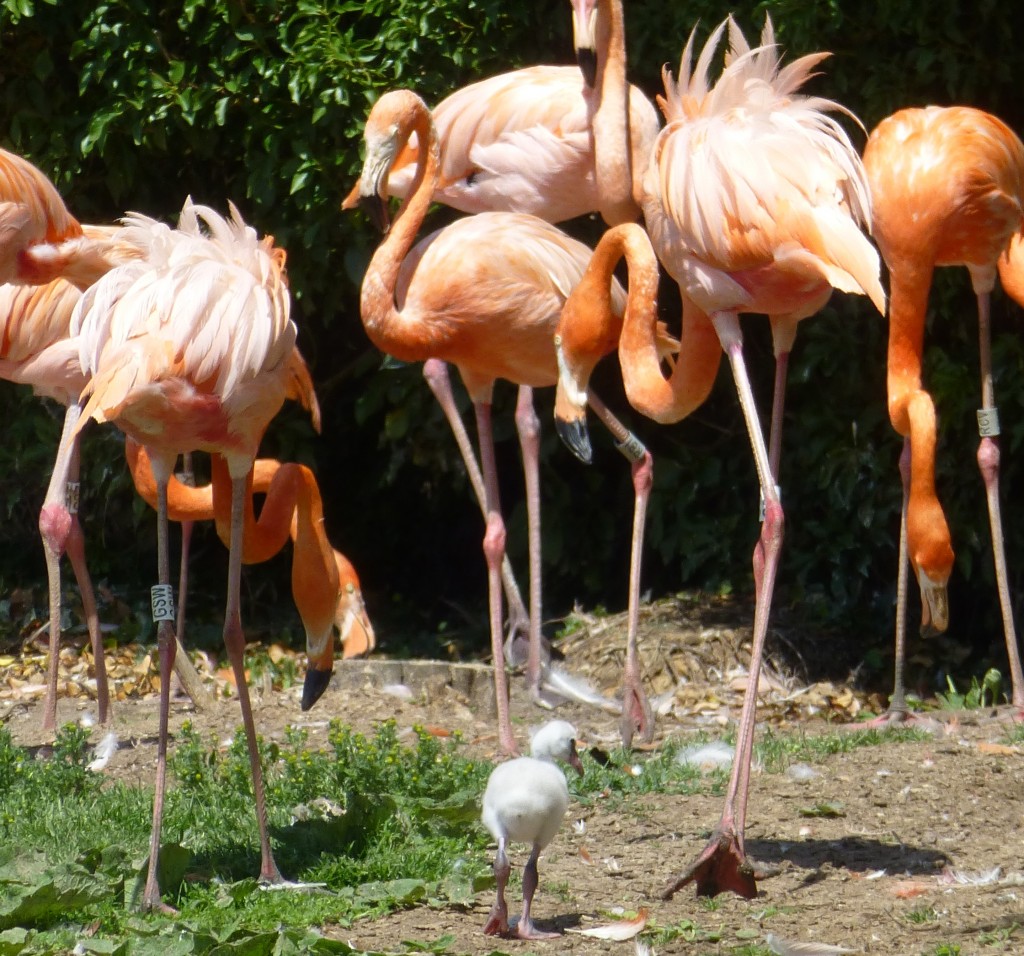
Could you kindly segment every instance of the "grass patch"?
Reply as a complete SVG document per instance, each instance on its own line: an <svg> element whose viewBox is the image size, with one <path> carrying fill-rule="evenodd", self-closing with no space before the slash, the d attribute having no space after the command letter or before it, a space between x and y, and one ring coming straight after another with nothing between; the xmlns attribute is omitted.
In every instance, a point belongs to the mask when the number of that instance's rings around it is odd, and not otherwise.
<svg viewBox="0 0 1024 956"><path fill-rule="evenodd" d="M330 725L326 746L311 750L305 731L291 729L282 744L260 741L271 836L279 866L290 879L323 886L306 892L261 892L254 877L259 867L258 841L246 745L241 730L225 748L185 724L173 749L161 850L163 899L180 910L176 916L137 913L134 906L144 882L152 806L152 790L113 781L89 770L89 731L70 725L60 731L48 760L13 745L8 731L0 727L0 954L66 953L87 938L86 952L133 954L149 952L349 952L347 945L323 939L311 927L348 924L412 905L454 906L493 886L487 834L479 821L479 799L493 765L469 757L459 736L442 741L417 728L407 744L392 721L382 724L373 736L362 736L336 720ZM679 761L679 751L700 738L677 738L652 755L593 750L584 753L585 776L568 775L574 800L587 807L599 801L611 812L637 810L636 796L721 791L728 774L721 770L707 774ZM760 761L778 771L794 760L813 761L858 747L921 737L919 730L901 729L781 737L768 733L757 746ZM655 947L675 940L722 944L718 935L686 922L653 934ZM741 937L735 942L744 949L758 945ZM701 906L713 913L718 901L707 900Z"/></svg>

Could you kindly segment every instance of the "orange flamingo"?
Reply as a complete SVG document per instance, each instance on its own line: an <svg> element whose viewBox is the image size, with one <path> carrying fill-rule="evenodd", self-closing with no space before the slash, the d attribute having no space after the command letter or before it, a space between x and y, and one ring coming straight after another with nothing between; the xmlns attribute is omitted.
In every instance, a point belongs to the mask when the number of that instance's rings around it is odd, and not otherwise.
<svg viewBox="0 0 1024 956"><path fill-rule="evenodd" d="M749 679L739 724L734 765L720 824L696 862L666 887L666 898L694 879L700 894L713 895L727 888L749 898L756 894L755 870L745 857L743 837L761 659L783 534L783 513L777 481L786 361L798 321L820 309L834 288L868 295L879 310L885 309L877 254L858 226L869 218L869 195L861 161L841 126L825 111L843 109L832 101L797 94L812 68L828 54L811 54L781 68L770 20L766 20L760 47L751 49L731 17L711 34L692 72L693 34L684 49L678 82L665 70L665 98L658 98L668 122L658 138L645 180L644 213L654 249L694 310L690 320L704 333L709 320L730 363L755 459L764 505L762 532L753 557L756 604ZM765 444L743 356L739 314L747 311L769 315L777 360L771 450ZM673 421L692 408L694 393L682 387L682 409L655 362L642 390L631 389L623 363L628 398L637 409L662 422ZM727 23L731 42L722 74L712 87L707 73ZM685 356L688 346L685 330L680 348Z"/></svg>
<svg viewBox="0 0 1024 956"><path fill-rule="evenodd" d="M77 349L69 342L68 331L72 312L80 297L77 287L61 278L41 286L7 284L0 286L0 378L33 386L36 392L54 398L67 407L75 403L86 381L78 362ZM45 701L43 711L43 731L52 732L56 725L56 697L60 632L60 556L66 550L78 584L94 659L99 723L106 724L109 718L109 701L103 645L95 597L85 559L84 541L77 513L79 459L76 446L68 466L68 488L59 488L62 503L67 506L58 522L47 521L46 504L41 513L40 529L46 556L49 584L50 638Z"/></svg>
<svg viewBox="0 0 1024 956"><path fill-rule="evenodd" d="M445 99L432 111L441 153L439 179L433 198L465 212L504 211L532 214L554 223L598 211L610 225L638 218L643 173L660 124L655 108L639 89L627 82L624 14L621 0L572 0L575 49L579 66L536 66L506 73L465 86ZM458 410L445 363L428 359L423 368L424 378L442 407L468 467L470 480L482 512L486 513L483 479L470 451L472 445ZM526 609L508 559L502 561L502 579L510 610L510 644L524 627L530 627L530 642L535 642L537 608ZM387 186L391 195L406 197L416 171L418 143L414 135L395 159ZM361 192L357 182L342 207L354 207ZM536 680L530 679L531 692L537 694Z"/></svg>
<svg viewBox="0 0 1024 956"><path fill-rule="evenodd" d="M115 263L122 248L116 236L96 227L83 227L68 210L55 186L43 172L22 157L0 148L0 283L14 282L42 286L57 278L64 278L81 288L87 287Z"/></svg>
<svg viewBox="0 0 1024 956"><path fill-rule="evenodd" d="M540 622L540 529L537 466L540 427L532 406L532 388L556 384L558 376L552 334L567 295L581 277L592 251L538 217L504 212L482 213L457 221L412 246L429 205L438 175L439 151L431 115L421 99L408 90L387 92L374 106L365 126L366 157L361 178L361 199L386 222L387 183L391 163L415 132L419 151L416 179L395 221L370 262L361 289L361 316L372 343L403 361L442 360L457 365L476 411L487 516L484 549L489 571L489 604L500 744L505 752L517 751L508 716L507 688L501 642L502 603L500 570L504 553L505 530L501 516L491 423L491 399L494 383L499 377L522 385L515 415L523 452L530 530L531 606L538 608L533 621ZM531 629L527 680L539 682L539 628ZM594 401L595 411L624 433L604 407ZM623 308L622 287L615 287L616 308Z"/></svg>
<svg viewBox="0 0 1024 956"><path fill-rule="evenodd" d="M231 479L231 526L224 638L236 680L249 751L261 848L261 881L282 883L269 841L262 774L243 661L245 640L238 607L245 503L250 493L253 465L264 430L286 398L309 386L294 365L296 329L289 316L290 302L284 271L284 254L269 237L259 240L233 207L229 219L188 200L175 230L140 215L129 216L125 227L147 251L144 261L125 263L112 270L84 293L71 330L77 335L81 367L90 379L71 417L71 423L57 456L56 473L66 472L69 446L87 420L110 421L148 450L158 490L159 585L153 591L153 611L157 621L161 679L158 757L148 874L141 904L146 910L162 906L157 876L165 784L170 679L175 649L168 553L167 486L178 454L203 449L223 456Z"/></svg>
<svg viewBox="0 0 1024 956"><path fill-rule="evenodd" d="M657 320L658 262L648 236L638 224L626 223L610 228L599 241L585 273L566 301L554 337L559 369L555 406L556 429L565 443L584 463L591 461L591 448L586 422L589 378L598 361L618 346L625 326L642 325L653 332L657 363L679 351L679 345ZM624 668L621 734L624 746L629 748L636 733L644 743L652 740L654 728L653 715L642 686L637 644L642 549L647 505L653 477L652 457L645 450L632 466L635 496L627 614L627 648ZM615 310L612 303L613 271L620 259L626 258L629 276L628 297L624 314ZM711 371L706 389L710 390L721 351L715 340L713 353L703 367ZM690 350L679 357L679 361L692 362L692 342Z"/></svg>
<svg viewBox="0 0 1024 956"><path fill-rule="evenodd" d="M375 634L365 608L358 576L351 562L328 543L323 526L323 510L320 492L313 472L305 465L258 458L254 464L252 492L267 495L257 519L251 497L245 504L242 564L253 564L268 560L279 552L290 535L293 542L292 591L306 634L309 675L305 683L301 709L308 710L325 691L333 670L334 652L333 630L337 630L345 659L369 654L376 646ZM230 504L230 480L224 459L214 454L211 464L211 485L192 487L172 476L168 486L168 519L177 522L214 520L221 540L229 544L230 512L223 507ZM125 454L137 493L155 510L157 503L157 486L145 448L127 438ZM332 560L337 572L337 588L332 592L328 566Z"/></svg>
<svg viewBox="0 0 1024 956"><path fill-rule="evenodd" d="M1008 586L999 499L999 429L991 369L990 297L998 272L1009 295L1024 305L1023 264L1018 251L1024 220L1024 144L1000 119L974 108L904 109L883 120L870 135L863 157L874 203L873 230L890 275L888 370L888 401L891 424L904 439L901 463L903 494L897 597L894 689L889 709L878 721L907 719L903 672L906 634L907 562L912 566L922 593L922 633L942 632L948 625L947 583L955 560L949 531L934 485L936 417L933 401L921 382L925 314L935 266L966 265L978 303L982 403L978 414L980 438L977 456L987 495L998 590L1012 680L1012 704L1024 709L1024 684Z"/></svg>

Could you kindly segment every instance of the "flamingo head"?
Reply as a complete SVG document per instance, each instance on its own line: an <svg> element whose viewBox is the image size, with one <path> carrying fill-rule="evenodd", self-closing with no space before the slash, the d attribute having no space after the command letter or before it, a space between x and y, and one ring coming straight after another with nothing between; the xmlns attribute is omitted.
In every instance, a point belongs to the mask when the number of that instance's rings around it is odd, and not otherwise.
<svg viewBox="0 0 1024 956"><path fill-rule="evenodd" d="M357 203L385 234L390 226L388 210L388 179L397 157L420 123L430 114L426 106L416 94L408 90L400 89L387 92L378 99L371 110L364 130L365 158L359 182L343 203L343 208L349 208Z"/></svg>
<svg viewBox="0 0 1024 956"><path fill-rule="evenodd" d="M339 552L335 551L335 558L339 575L339 592L335 622L342 646L343 658L352 658L365 656L374 650L376 643L375 632L366 610L358 576L354 568L347 558Z"/></svg>
<svg viewBox="0 0 1024 956"><path fill-rule="evenodd" d="M586 360L585 355L574 350L571 335L564 335L561 322L554 339L559 373L557 385L554 411L556 431L563 442L579 460L588 465L592 460L592 450L586 416L587 398L587 384L595 362Z"/></svg>
<svg viewBox="0 0 1024 956"><path fill-rule="evenodd" d="M597 28L598 0L571 0L573 11L573 25L574 45L577 61L586 85L591 88L595 87L597 76Z"/></svg>

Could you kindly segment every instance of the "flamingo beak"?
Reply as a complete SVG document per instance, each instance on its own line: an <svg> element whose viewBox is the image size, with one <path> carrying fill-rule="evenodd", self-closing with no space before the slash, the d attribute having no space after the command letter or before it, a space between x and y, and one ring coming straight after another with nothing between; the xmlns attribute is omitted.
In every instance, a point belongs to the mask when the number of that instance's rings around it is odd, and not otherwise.
<svg viewBox="0 0 1024 956"><path fill-rule="evenodd" d="M594 0L573 0L573 25L574 45L577 61L587 87L593 89L596 83L597 73L596 28L597 9Z"/></svg>
<svg viewBox="0 0 1024 956"><path fill-rule="evenodd" d="M339 603L339 612L337 625L342 646L342 658L347 659L368 656L376 647L375 633L365 608L361 591L352 584L346 584L344 588L343 598Z"/></svg>
<svg viewBox="0 0 1024 956"><path fill-rule="evenodd" d="M570 419L563 419L556 416L555 421L556 431L563 442L581 462L589 465L592 461L592 447L589 437L589 431L585 417Z"/></svg>
<svg viewBox="0 0 1024 956"><path fill-rule="evenodd" d="M933 637L946 631L949 621L948 595L945 583L939 583L932 581L922 571L919 575L919 582L921 590L922 608L921 635L925 638Z"/></svg>
<svg viewBox="0 0 1024 956"><path fill-rule="evenodd" d="M584 768L576 748L577 741L574 741L568 761L571 767L576 770L576 771L579 776L584 776Z"/></svg>
<svg viewBox="0 0 1024 956"><path fill-rule="evenodd" d="M322 633L313 635L307 630L306 654L307 666L301 701L301 711L306 712L319 700L329 685L334 665L334 656L333 627L327 626Z"/></svg>
<svg viewBox="0 0 1024 956"><path fill-rule="evenodd" d="M325 669L308 664L305 676L301 704L301 710L305 712L311 709L327 689L333 672L333 667Z"/></svg>
<svg viewBox="0 0 1024 956"><path fill-rule="evenodd" d="M382 234L387 234L390 227L390 218L386 199L377 194L360 196L358 203L360 207L367 215Z"/></svg>

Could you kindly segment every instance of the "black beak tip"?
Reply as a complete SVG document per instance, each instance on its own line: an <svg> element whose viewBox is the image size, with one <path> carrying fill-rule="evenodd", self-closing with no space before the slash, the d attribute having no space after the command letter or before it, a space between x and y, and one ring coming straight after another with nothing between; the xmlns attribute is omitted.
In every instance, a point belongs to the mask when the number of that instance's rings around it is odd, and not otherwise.
<svg viewBox="0 0 1024 956"><path fill-rule="evenodd" d="M556 431L563 442L581 462L589 465L592 461L592 448L586 423L584 419L569 421L556 419Z"/></svg>
<svg viewBox="0 0 1024 956"><path fill-rule="evenodd" d="M381 233L386 234L390 226L386 200L376 194L367 196L359 196L359 206L371 220Z"/></svg>
<svg viewBox="0 0 1024 956"><path fill-rule="evenodd" d="M577 62L586 84L590 88L594 88L596 82L597 64L597 56L596 52L593 48L585 47L576 49L576 54Z"/></svg>
<svg viewBox="0 0 1024 956"><path fill-rule="evenodd" d="M330 669L325 670L309 667L305 677L301 702L301 710L305 712L311 709L315 703L319 700L329 685L332 674Z"/></svg>

